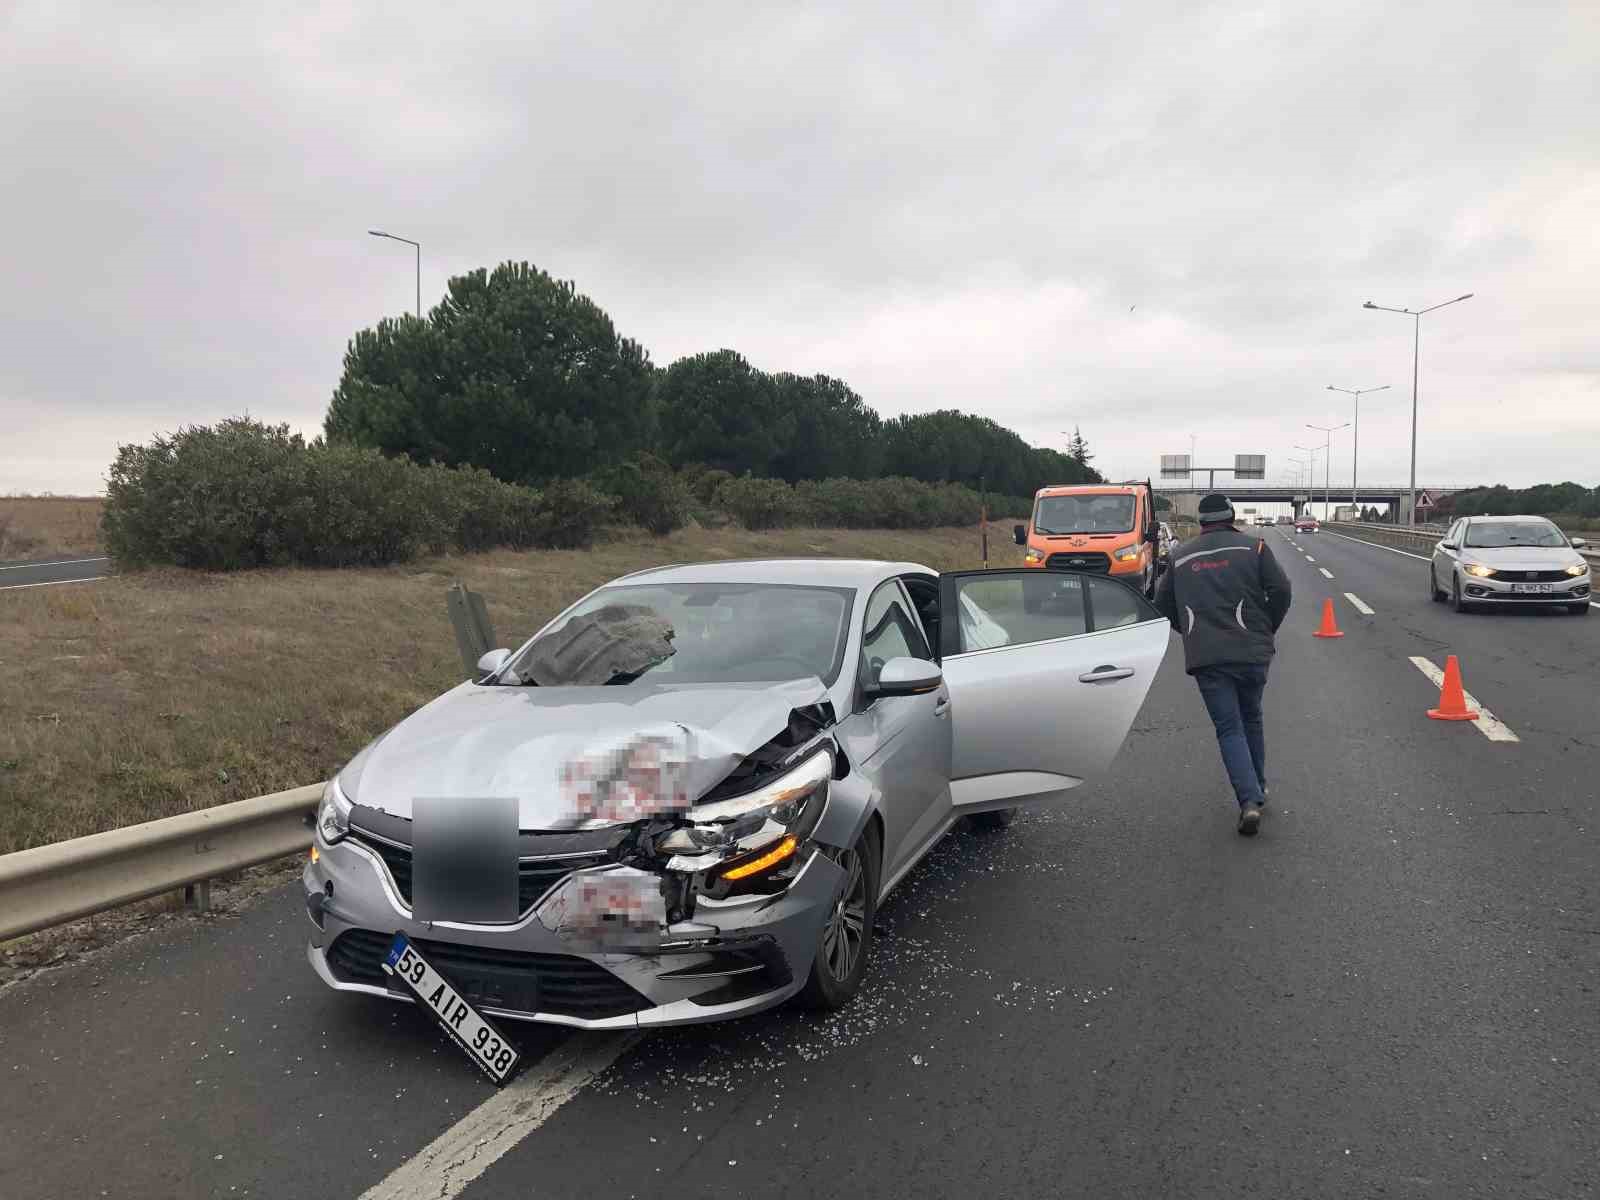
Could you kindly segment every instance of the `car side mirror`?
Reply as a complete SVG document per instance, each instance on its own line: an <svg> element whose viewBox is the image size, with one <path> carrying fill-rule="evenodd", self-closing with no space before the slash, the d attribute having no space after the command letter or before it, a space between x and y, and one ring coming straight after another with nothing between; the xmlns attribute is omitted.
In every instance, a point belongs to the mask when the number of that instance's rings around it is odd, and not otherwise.
<svg viewBox="0 0 1600 1200"><path fill-rule="evenodd" d="M1017 524L1013 528L1013 536L1015 543L1019 546L1026 546L1027 542L1027 529L1025 525Z"/></svg>
<svg viewBox="0 0 1600 1200"><path fill-rule="evenodd" d="M1580 537L1570 537L1570 544L1575 548L1582 549L1588 545L1587 539Z"/></svg>
<svg viewBox="0 0 1600 1200"><path fill-rule="evenodd" d="M1455 543L1447 541L1441 541L1438 546L1443 549L1453 551L1457 549L1457 545Z"/></svg>
<svg viewBox="0 0 1600 1200"><path fill-rule="evenodd" d="M480 657L477 662L477 676L479 681L499 670L511 656L511 650L503 648L498 648L487 652Z"/></svg>
<svg viewBox="0 0 1600 1200"><path fill-rule="evenodd" d="M904 656L888 659L882 667L875 682L869 683L863 691L870 698L924 694L935 690L942 681L942 671L939 665L930 661Z"/></svg>

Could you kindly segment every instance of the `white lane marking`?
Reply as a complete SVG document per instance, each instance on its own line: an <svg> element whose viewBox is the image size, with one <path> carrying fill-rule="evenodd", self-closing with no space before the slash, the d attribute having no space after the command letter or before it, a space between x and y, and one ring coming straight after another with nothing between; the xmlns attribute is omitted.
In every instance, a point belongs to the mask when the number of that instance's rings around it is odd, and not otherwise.
<svg viewBox="0 0 1600 1200"><path fill-rule="evenodd" d="M598 1076L643 1035L630 1031L621 1034L574 1034L519 1077L496 1092L387 1177L362 1194L361 1200L451 1200Z"/></svg>
<svg viewBox="0 0 1600 1200"><path fill-rule="evenodd" d="M0 567L0 570L17 570L60 565L71 565L92 562L105 562L111 560L106 556L69 560L60 560L44 562L29 562Z"/></svg>
<svg viewBox="0 0 1600 1200"><path fill-rule="evenodd" d="M1309 563L1315 563L1316 559L1312 556L1308 554L1304 556Z"/></svg>
<svg viewBox="0 0 1600 1200"><path fill-rule="evenodd" d="M1320 573L1327 579L1333 579L1333 574L1326 567L1319 567Z"/></svg>
<svg viewBox="0 0 1600 1200"><path fill-rule="evenodd" d="M0 590L17 590L28 588L65 584L103 581L106 576L75 579L48 581L19 584L10 584L0 585Z"/></svg>
<svg viewBox="0 0 1600 1200"><path fill-rule="evenodd" d="M1472 722L1490 741L1511 742L1520 742L1517 735L1468 692L1463 689L1463 695L1468 708L1476 711L1479 716ZM1430 660L1420 656L1411 656L1410 660L1437 688L1443 685L1443 671Z"/></svg>
<svg viewBox="0 0 1600 1200"><path fill-rule="evenodd" d="M1356 594L1349 592L1345 592L1344 595L1356 609L1364 615L1374 615L1374 610L1363 601Z"/></svg>

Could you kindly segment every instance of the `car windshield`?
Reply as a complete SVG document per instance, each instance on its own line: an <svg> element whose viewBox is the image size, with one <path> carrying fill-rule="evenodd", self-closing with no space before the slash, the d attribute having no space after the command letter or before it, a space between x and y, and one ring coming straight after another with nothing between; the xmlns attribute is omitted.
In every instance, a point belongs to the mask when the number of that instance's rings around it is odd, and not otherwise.
<svg viewBox="0 0 1600 1200"><path fill-rule="evenodd" d="M1135 497L1125 494L1043 496L1038 502L1034 520L1035 531L1044 534L1087 533L1115 533L1132 531L1134 524Z"/></svg>
<svg viewBox="0 0 1600 1200"><path fill-rule="evenodd" d="M1477 548L1534 547L1558 548L1567 546L1567 540L1557 527L1546 521L1524 522L1473 522L1468 525L1464 545Z"/></svg>
<svg viewBox="0 0 1600 1200"><path fill-rule="evenodd" d="M707 683L773 681L817 676L828 686L839 676L853 589L786 585L694 583L607 586L586 599L561 623L527 645L496 678L497 684L513 686L560 686L625 685L641 680L652 683Z"/></svg>

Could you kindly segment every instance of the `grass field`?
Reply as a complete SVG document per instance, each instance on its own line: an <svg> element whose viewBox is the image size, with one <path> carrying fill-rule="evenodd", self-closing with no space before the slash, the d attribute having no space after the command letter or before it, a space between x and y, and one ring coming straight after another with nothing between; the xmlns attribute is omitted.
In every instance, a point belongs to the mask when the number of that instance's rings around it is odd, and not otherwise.
<svg viewBox="0 0 1600 1200"><path fill-rule="evenodd" d="M433 560L387 569L324 571L293 569L212 575L173 570L134 574L80 586L0 592L0 853L321 780L377 733L461 679L461 669L445 607L446 588L457 579L484 595L501 644L515 645L563 606L594 586L625 572L665 562L781 555L865 556L919 561L941 569L979 566L978 535L971 529L920 531L789 530L770 533L692 529L661 539L630 533L586 551L503 552ZM990 529L991 565L1017 565L1021 552Z"/></svg>
<svg viewBox="0 0 1600 1200"><path fill-rule="evenodd" d="M27 559L38 560L70 555L102 554L99 527L103 501L97 497L0 497L0 561Z"/></svg>

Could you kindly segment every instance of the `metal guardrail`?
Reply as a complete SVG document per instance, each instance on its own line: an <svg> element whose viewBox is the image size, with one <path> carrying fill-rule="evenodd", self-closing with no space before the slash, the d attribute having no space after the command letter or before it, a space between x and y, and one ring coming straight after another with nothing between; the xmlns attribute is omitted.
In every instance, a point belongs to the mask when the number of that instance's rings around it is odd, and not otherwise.
<svg viewBox="0 0 1600 1200"><path fill-rule="evenodd" d="M1322 522L1323 528L1362 540L1430 555L1434 545L1441 539L1444 530L1414 530L1406 527L1388 526L1380 523ZM1600 568L1600 551L1585 548L1578 551L1594 568Z"/></svg>
<svg viewBox="0 0 1600 1200"><path fill-rule="evenodd" d="M208 906L209 880L258 864L305 851L312 841L311 827L324 785L318 784L226 804L124 828L0 856L0 940L19 936L180 888L193 887L200 907Z"/></svg>

